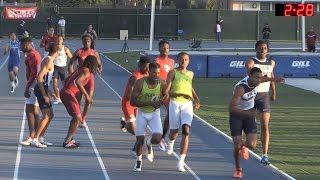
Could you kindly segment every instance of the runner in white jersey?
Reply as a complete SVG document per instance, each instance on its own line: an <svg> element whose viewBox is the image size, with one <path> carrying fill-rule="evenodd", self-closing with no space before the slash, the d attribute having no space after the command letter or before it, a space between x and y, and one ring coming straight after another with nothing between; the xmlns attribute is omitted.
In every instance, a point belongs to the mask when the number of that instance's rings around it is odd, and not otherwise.
<svg viewBox="0 0 320 180"><path fill-rule="evenodd" d="M61 103L59 91L58 81L60 77L60 79L63 85L66 77L66 70L68 58L70 59L72 58L72 54L68 48L64 46L63 42L64 42L62 35L59 35L57 39L58 48L59 48L58 54L56 58L54 60L54 64L53 83L54 96L53 99L53 104L57 104Z"/></svg>
<svg viewBox="0 0 320 180"><path fill-rule="evenodd" d="M30 144L31 145L36 147L41 148L47 147L47 145L52 145L52 144L44 141L43 137L39 136L44 134L51 121L53 117L53 112L52 107L49 96L49 86L51 82L53 74L54 68L53 59L57 56L58 52L58 45L56 44L50 44L48 50L49 48L49 56L45 57L41 63L41 67L36 79L37 79L37 84L34 89L34 92L37 98L39 105L41 111L43 116L38 126L33 139Z"/></svg>
<svg viewBox="0 0 320 180"><path fill-rule="evenodd" d="M267 156L269 143L269 132L270 108L270 101L276 101L276 95L275 82L264 82L259 85L257 90L258 92L257 96L255 100L255 108L259 111L264 113L261 119L261 140L263 153L261 161L262 164L269 165L270 163ZM275 67L275 61L267 58L268 48L267 43L262 40L257 41L255 46L256 56L254 58L247 60L246 65L246 69L247 75L253 67L257 67L261 69L263 77L274 78L274 73L273 71ZM271 87L271 95L269 98L269 90ZM284 79L279 77L278 81L282 81Z"/></svg>

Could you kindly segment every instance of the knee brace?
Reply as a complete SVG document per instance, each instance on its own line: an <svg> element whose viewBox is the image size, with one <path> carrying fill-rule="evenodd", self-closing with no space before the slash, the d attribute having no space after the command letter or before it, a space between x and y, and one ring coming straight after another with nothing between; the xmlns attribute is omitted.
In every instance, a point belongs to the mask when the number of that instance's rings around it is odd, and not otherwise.
<svg viewBox="0 0 320 180"><path fill-rule="evenodd" d="M186 136L190 135L189 134L190 126L186 124L183 124L182 129L182 134Z"/></svg>

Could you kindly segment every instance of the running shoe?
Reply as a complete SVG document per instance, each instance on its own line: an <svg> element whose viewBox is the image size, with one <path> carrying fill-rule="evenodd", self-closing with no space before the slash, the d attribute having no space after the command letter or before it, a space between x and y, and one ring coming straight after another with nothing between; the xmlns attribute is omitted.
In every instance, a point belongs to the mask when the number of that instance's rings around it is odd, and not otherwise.
<svg viewBox="0 0 320 180"><path fill-rule="evenodd" d="M184 165L185 167L185 163L184 162L180 162L180 160L177 165L177 168L179 172L185 172L186 171Z"/></svg>
<svg viewBox="0 0 320 180"><path fill-rule="evenodd" d="M40 143L48 146L52 146L54 144L46 141L45 141L44 137L39 137L39 141Z"/></svg>
<svg viewBox="0 0 320 180"><path fill-rule="evenodd" d="M241 149L241 155L243 159L248 160L249 159L249 155L248 148L246 146L242 146Z"/></svg>
<svg viewBox="0 0 320 180"><path fill-rule="evenodd" d="M136 161L136 163L133 170L137 172L140 172L141 170L142 165L142 161Z"/></svg>
<svg viewBox="0 0 320 180"><path fill-rule="evenodd" d="M234 172L233 177L236 178L242 178L242 169L241 168L239 169L235 169Z"/></svg>
<svg viewBox="0 0 320 180"><path fill-rule="evenodd" d="M40 143L38 139L33 139L30 143L31 146L39 148L45 148L48 146L43 144L41 143Z"/></svg>
<svg viewBox="0 0 320 180"><path fill-rule="evenodd" d="M127 130L125 126L126 126L126 123L123 117L122 116L120 123L120 128L122 132L127 132Z"/></svg>
<svg viewBox="0 0 320 180"><path fill-rule="evenodd" d="M269 159L268 161L268 157L269 156L263 155L260 162L265 165L269 165L270 163Z"/></svg>
<svg viewBox="0 0 320 180"><path fill-rule="evenodd" d="M74 140L72 140L67 143L64 142L62 146L65 148L72 149L79 148L80 145L77 143L76 144Z"/></svg>
<svg viewBox="0 0 320 180"><path fill-rule="evenodd" d="M30 146L30 144L32 140L32 138L30 137L25 138L22 142L20 142L21 145Z"/></svg>

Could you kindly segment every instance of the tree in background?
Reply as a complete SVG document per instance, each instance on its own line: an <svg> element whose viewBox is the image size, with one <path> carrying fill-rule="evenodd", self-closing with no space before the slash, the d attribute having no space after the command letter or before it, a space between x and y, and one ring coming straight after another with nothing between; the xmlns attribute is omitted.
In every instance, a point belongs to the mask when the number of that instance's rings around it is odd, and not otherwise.
<svg viewBox="0 0 320 180"><path fill-rule="evenodd" d="M216 4L216 0L208 0L206 5L206 9L209 10L214 10Z"/></svg>

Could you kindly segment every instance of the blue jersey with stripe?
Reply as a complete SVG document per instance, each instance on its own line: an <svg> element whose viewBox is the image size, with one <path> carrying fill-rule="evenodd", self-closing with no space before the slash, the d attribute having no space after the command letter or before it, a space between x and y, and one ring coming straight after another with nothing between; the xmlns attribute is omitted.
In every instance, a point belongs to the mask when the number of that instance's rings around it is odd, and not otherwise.
<svg viewBox="0 0 320 180"><path fill-rule="evenodd" d="M10 41L12 40L9 41L10 55L9 53L10 58L20 58L20 42L16 40L17 41Z"/></svg>

